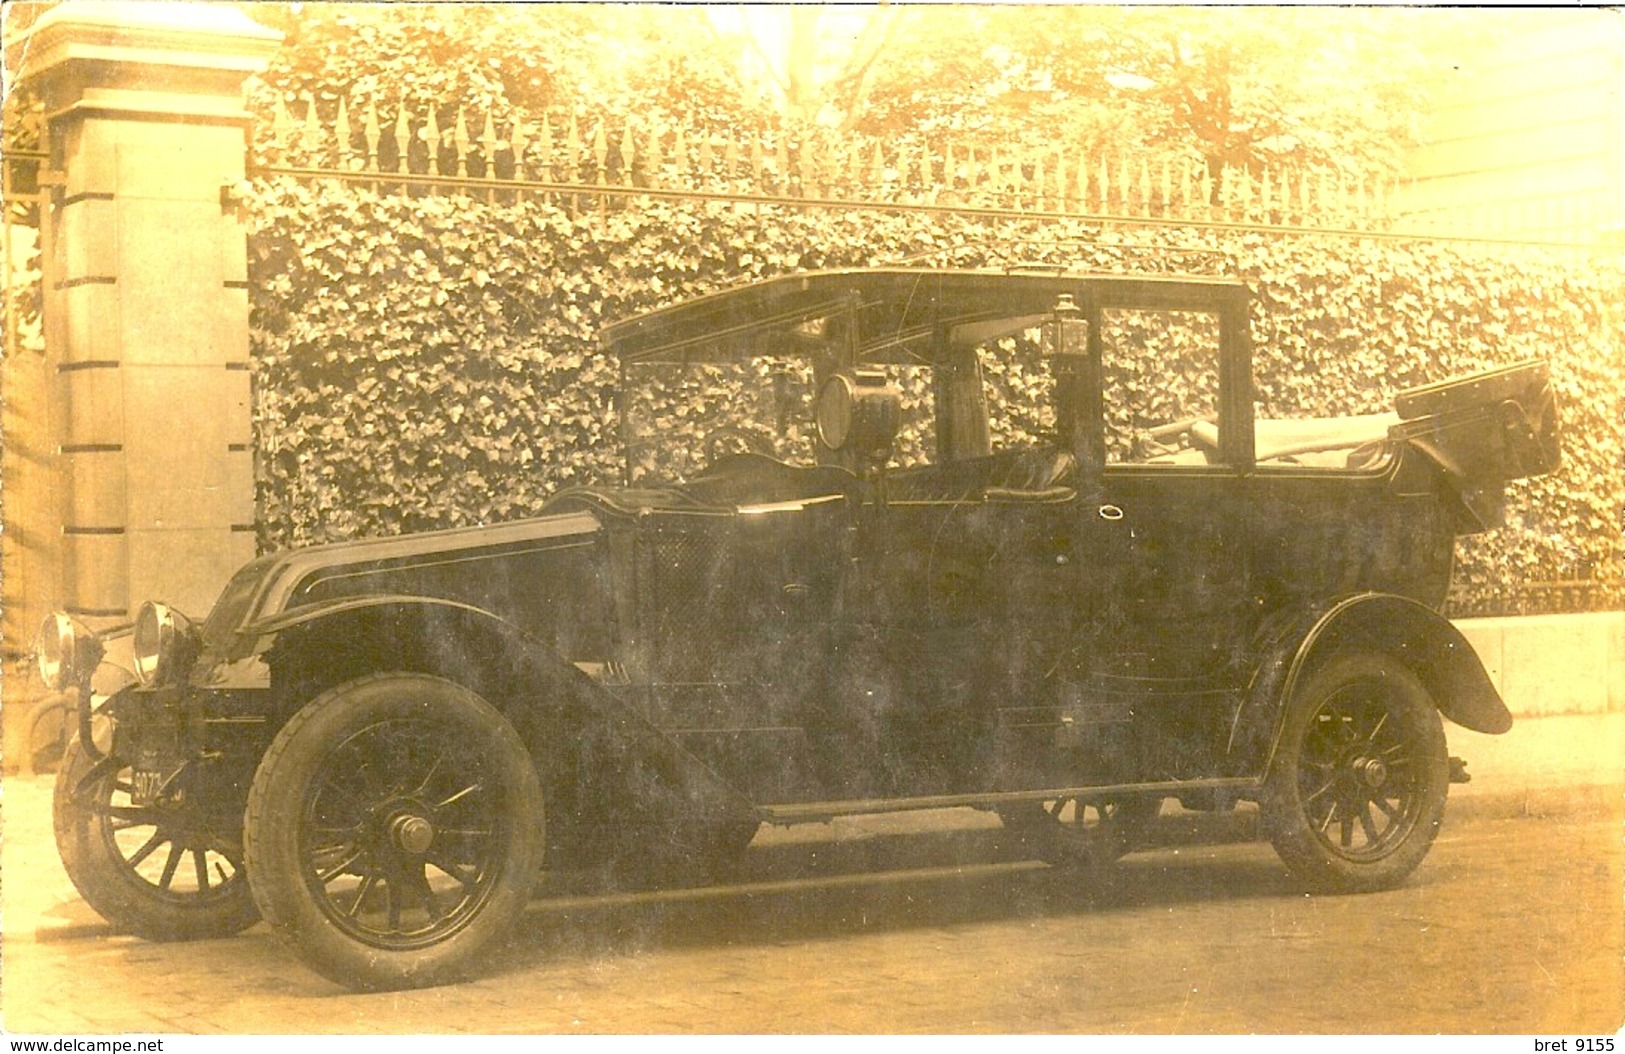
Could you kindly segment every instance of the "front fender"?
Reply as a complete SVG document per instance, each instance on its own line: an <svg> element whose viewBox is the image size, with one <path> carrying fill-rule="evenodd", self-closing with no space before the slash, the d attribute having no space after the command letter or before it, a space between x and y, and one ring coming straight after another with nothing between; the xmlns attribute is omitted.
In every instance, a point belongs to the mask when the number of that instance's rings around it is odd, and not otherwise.
<svg viewBox="0 0 1625 1054"><path fill-rule="evenodd" d="M343 616L359 613L380 613L391 611L397 616L410 611L420 618L433 611L461 613L499 624L521 636L519 629L492 613L468 604L441 598L383 594L341 598L290 609L250 623L235 634L227 646L216 652L205 652L187 678L194 688L222 690L261 690L270 688L270 671L264 659L283 633L323 622L335 626Z"/></svg>
<svg viewBox="0 0 1625 1054"><path fill-rule="evenodd" d="M752 805L705 763L582 670L508 620L479 607L442 598L396 595L345 598L291 610L251 624L243 631L256 637L248 657L217 669L249 671L292 662L296 667L307 660L288 658L288 653L301 651L325 657L341 650L360 633L389 635L392 646L379 649L376 668L349 672L382 672L402 641L409 642L412 662L424 672L438 673L479 693L498 683L508 698L489 700L507 711L536 753L566 748L546 727L546 705L566 706L593 725L624 761L641 763L690 804L718 811L747 812Z"/></svg>
<svg viewBox="0 0 1625 1054"><path fill-rule="evenodd" d="M1498 735L1511 729L1512 717L1469 642L1445 617L1412 599L1390 594L1368 593L1297 609L1271 621L1260 635L1251 680L1233 726L1227 753L1233 774L1264 773L1273 759L1287 705L1298 682L1313 666L1338 650L1349 648L1382 652L1406 664L1421 680L1444 717L1470 730Z"/></svg>

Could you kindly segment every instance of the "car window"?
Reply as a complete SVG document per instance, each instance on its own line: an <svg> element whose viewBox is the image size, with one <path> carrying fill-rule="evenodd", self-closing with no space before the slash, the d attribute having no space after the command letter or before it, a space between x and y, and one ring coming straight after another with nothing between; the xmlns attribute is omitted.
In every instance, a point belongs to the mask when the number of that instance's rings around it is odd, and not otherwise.
<svg viewBox="0 0 1625 1054"><path fill-rule="evenodd" d="M733 362L687 364L628 364L621 398L631 482L687 480L699 473L716 457L754 450L800 466L817 464L813 374L810 362L790 358L760 356Z"/></svg>
<svg viewBox="0 0 1625 1054"><path fill-rule="evenodd" d="M990 446L992 453L1052 444L1056 441L1056 420L1054 402L1054 371L1042 355L1042 331L1035 328L1022 333L992 341L977 348L988 402Z"/></svg>
<svg viewBox="0 0 1625 1054"><path fill-rule="evenodd" d="M1106 464L1188 465L1198 466L1217 462L1220 326L1217 314L1195 311L1106 308L1100 312Z"/></svg>
<svg viewBox="0 0 1625 1054"><path fill-rule="evenodd" d="M627 364L622 399L630 482L690 480L715 460L726 455L751 451L767 454L791 465L812 466L820 462L814 411L816 392L812 364L804 358L758 356L731 362ZM879 367L902 394L902 419L891 464L899 468L930 463L935 441L930 369L926 366L889 364Z"/></svg>
<svg viewBox="0 0 1625 1054"><path fill-rule="evenodd" d="M887 364L882 368L889 382L901 391L901 420L890 463L895 467L910 467L935 462L934 404L932 394L932 371L928 366Z"/></svg>

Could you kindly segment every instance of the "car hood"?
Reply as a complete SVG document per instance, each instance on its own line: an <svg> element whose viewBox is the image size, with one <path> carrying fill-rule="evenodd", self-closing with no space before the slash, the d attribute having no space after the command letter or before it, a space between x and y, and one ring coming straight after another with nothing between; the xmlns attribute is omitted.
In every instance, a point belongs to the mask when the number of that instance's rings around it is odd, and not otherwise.
<svg viewBox="0 0 1625 1054"><path fill-rule="evenodd" d="M304 586L317 578L352 572L362 574L370 570L412 567L415 563L444 559L447 555L500 553L506 550L520 551L542 545L579 543L600 531L600 519L588 510L575 510L507 523L312 546L263 556L241 567L228 583L203 624L204 646L219 653L238 632L310 601L303 599Z"/></svg>

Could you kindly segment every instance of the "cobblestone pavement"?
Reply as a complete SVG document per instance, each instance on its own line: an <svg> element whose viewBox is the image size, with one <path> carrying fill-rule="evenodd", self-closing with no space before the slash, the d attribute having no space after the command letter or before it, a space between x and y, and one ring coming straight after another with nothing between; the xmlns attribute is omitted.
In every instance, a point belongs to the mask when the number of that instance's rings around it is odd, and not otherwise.
<svg viewBox="0 0 1625 1054"><path fill-rule="evenodd" d="M1134 855L1094 886L1010 855L993 818L964 809L764 832L748 851L741 886L537 902L513 944L480 980L423 992L352 994L306 971L261 925L234 939L160 945L112 934L74 896L48 843L48 780L15 779L5 782L4 1026L12 1033L959 1032L1206 1033L1256 1032L1418 1032L1613 1033L1621 1024L1624 995L1620 796L1584 795L1541 819L1512 799L1463 796L1425 866L1399 891L1356 897L1307 897L1264 845L1237 842L1249 818L1164 818L1163 848Z"/></svg>

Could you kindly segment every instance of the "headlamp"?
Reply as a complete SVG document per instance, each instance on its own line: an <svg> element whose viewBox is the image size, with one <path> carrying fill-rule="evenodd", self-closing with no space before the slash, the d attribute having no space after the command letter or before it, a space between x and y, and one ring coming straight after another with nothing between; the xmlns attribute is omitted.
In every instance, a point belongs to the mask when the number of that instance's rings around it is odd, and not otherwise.
<svg viewBox="0 0 1625 1054"><path fill-rule="evenodd" d="M148 601L142 605L135 622L132 643L132 658L137 679L145 688L170 682L177 678L195 654L195 635L191 622L184 615L164 604Z"/></svg>
<svg viewBox="0 0 1625 1054"><path fill-rule="evenodd" d="M50 691L64 692L79 680L82 672L77 661L80 641L83 633L73 619L60 611L46 617L40 629L36 649L38 668L42 680Z"/></svg>

